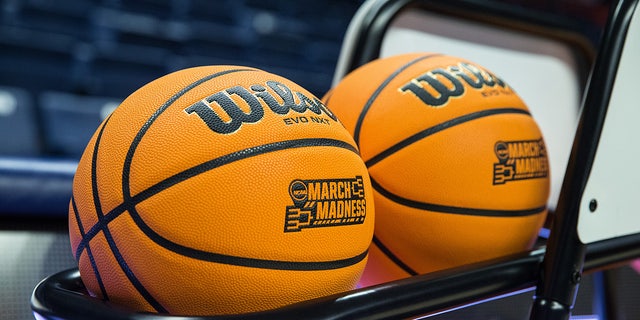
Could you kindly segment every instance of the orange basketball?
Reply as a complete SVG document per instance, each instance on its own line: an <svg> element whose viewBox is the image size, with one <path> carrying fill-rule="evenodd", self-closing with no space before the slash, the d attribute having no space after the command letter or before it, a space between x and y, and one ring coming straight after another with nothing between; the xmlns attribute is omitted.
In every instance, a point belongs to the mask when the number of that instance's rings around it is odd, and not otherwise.
<svg viewBox="0 0 640 320"><path fill-rule="evenodd" d="M376 206L376 226L368 263L361 281L361 285L369 285L448 268L523 251L532 245L546 217L549 188L548 162L542 134L526 106L510 86L491 72L473 62L441 54L426 53L400 55L373 61L353 71L326 95L324 100L354 137L370 174Z"/></svg>
<svg viewBox="0 0 640 320"><path fill-rule="evenodd" d="M205 315L243 313L274 308L299 301L353 289L364 268L373 232L374 211L371 185L366 168L351 136L319 99L289 80L257 69L234 66L208 66L182 70L157 79L134 92L101 124L89 143L80 161L74 181L69 217L70 241L83 281L91 295L136 311L191 315Z"/></svg>

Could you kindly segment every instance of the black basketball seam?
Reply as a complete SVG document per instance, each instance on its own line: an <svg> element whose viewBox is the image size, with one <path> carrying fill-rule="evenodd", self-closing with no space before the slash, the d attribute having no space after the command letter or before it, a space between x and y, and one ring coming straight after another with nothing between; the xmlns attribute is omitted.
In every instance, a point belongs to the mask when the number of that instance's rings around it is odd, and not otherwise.
<svg viewBox="0 0 640 320"><path fill-rule="evenodd" d="M103 299L103 300L108 301L109 299L106 289L103 282L98 268L92 253L90 246L87 245L86 249L88 258L93 271L98 283ZM76 220L77 226L78 226L81 238L84 238L85 234L84 232L84 228L81 221L75 200L74 196L72 194L71 198L71 202L72 210ZM79 263L79 256L76 260L77 263Z"/></svg>
<svg viewBox="0 0 640 320"><path fill-rule="evenodd" d="M419 274L405 263L398 257L388 248L383 244L381 240L374 235L373 240L373 244L378 247L381 252L394 263L404 271L412 277Z"/></svg>
<svg viewBox="0 0 640 320"><path fill-rule="evenodd" d="M481 209L441 205L417 201L401 197L383 188L378 182L371 178L372 187L382 195L391 201L409 207L424 210L442 213L478 216L495 217L520 217L534 215L543 211L547 208L546 205L534 208L518 210Z"/></svg>
<svg viewBox="0 0 640 320"><path fill-rule="evenodd" d="M349 143L339 140L320 138L309 138L276 142L245 149L210 160L185 170L163 180L133 196L129 202L120 204L105 215L106 216L89 230L78 246L77 255L87 246L90 241L101 229L100 224L108 224L124 212L128 212L136 222L142 231L159 245L170 241L158 235L143 222L135 210L135 205L182 181L186 180L196 175L236 161L271 152L294 148L324 146L342 148L350 151L357 155L357 149ZM273 268L286 267L286 270L309 270L334 269L338 267L345 267L357 263L366 256L367 251L354 257L335 261L313 262L294 262L278 261L274 263L269 260L236 257L207 252L194 253L194 251L187 250L185 255L207 261L214 261L220 263L246 265L248 261L252 261L252 266L263 268ZM181 254L180 244L170 244L168 250L177 249L173 252ZM212 256L206 258L208 254Z"/></svg>
<svg viewBox="0 0 640 320"><path fill-rule="evenodd" d="M200 174L236 161L267 153L289 149L307 147L317 147L321 146L341 148L346 149L358 155L358 150L350 144L344 141L324 138L305 138L303 139L289 140L276 142L248 148L218 157L185 170L163 180L134 196L137 200L134 205L171 186Z"/></svg>
<svg viewBox="0 0 640 320"><path fill-rule="evenodd" d="M504 114L522 114L532 116L527 110L516 108L495 108L475 112L467 114L461 116L438 124L423 130L395 144L379 153L368 160L365 163L368 168L374 165L398 151L420 140L449 128L474 120L490 116Z"/></svg>
<svg viewBox="0 0 640 320"><path fill-rule="evenodd" d="M205 82L224 75L237 72L248 71L259 71L256 69L232 69L215 73L202 78L190 84L172 96L152 114L150 118L145 122L136 135L129 148L124 162L122 176L122 186L124 199L123 203L128 201L126 200L131 198L129 180L131 163L136 150L143 137L150 127L161 114L178 99L191 90Z"/></svg>
<svg viewBox="0 0 640 320"><path fill-rule="evenodd" d="M168 313L168 311L149 293L130 268L121 254L110 231L107 223L100 223L104 219L104 215L99 197L97 178L97 161L99 148L102 136L110 118L109 116L105 121L100 130L96 139L92 155L91 170L91 176L92 196L98 220L97 225L101 226L101 230L113 255L124 274L141 296L158 312Z"/></svg>
<svg viewBox="0 0 640 320"><path fill-rule="evenodd" d="M144 134L142 131L146 132L148 128L162 112L168 108L172 103L187 92L203 82L210 80L218 76L234 72L243 71L256 71L256 69L233 69L216 73L200 79L184 88L173 96L156 110L140 129L134 140L138 140L137 144ZM124 208L128 205L126 200L124 202L117 206L108 213L99 219L98 223L91 228L87 234L89 237L83 237L76 251L76 260L82 252L82 249L86 247L88 242L103 228L125 210ZM123 184L123 191L126 186L127 192L122 192L130 195L124 199L131 198L128 183ZM125 166L122 171L128 170L126 176L128 181L128 171L129 173L131 159L128 159L129 163L129 166ZM133 156L133 153L130 146L126 157ZM105 216L108 217L112 216L112 219L104 219ZM112 212L120 212L114 216ZM110 117L105 122L105 126ZM125 158L125 165L127 161L127 158ZM104 125L101 130L104 130Z"/></svg>
<svg viewBox="0 0 640 320"><path fill-rule="evenodd" d="M111 250L114 257L127 278L142 297L158 312L166 313L168 312L148 291L131 270L117 247L113 238L108 228L108 224L103 221L104 217L97 191L98 188L97 183L96 163L100 141L102 135L110 117L105 120L105 121L98 135L94 149L91 171L92 177L92 191L94 203L98 217L98 223L92 229L99 225ZM125 203L131 198L128 179L129 177L130 164L135 150L145 132L160 114L177 99L188 91L200 84L221 75L239 71L250 70L254 69L235 69L233 70L227 70L202 78L183 89L173 96L159 108L154 113L140 129L128 151L125 160L122 177L123 197ZM82 251L78 250L75 255L79 257L80 252ZM83 238L81 243L85 242L85 238ZM94 234L91 239L95 236Z"/></svg>
<svg viewBox="0 0 640 320"><path fill-rule="evenodd" d="M153 229L143 222L140 216L136 214L131 214L140 229L155 243L164 248L180 255L199 260L238 266L266 269L305 271L312 271L336 269L347 267L355 264L363 260L368 255L368 249L354 257L330 261L312 262L299 262L276 260L271 260L241 257L209 252L184 246L169 240L156 233Z"/></svg>
<svg viewBox="0 0 640 320"><path fill-rule="evenodd" d="M396 70L380 84L366 102L361 111L355 124L353 136L355 141L358 146L359 144L359 140L361 127L365 117L371 106L386 86L397 76L403 71L412 65L423 60L434 57L440 56L443 54L431 54L429 55L422 56L410 61L402 66Z"/></svg>
<svg viewBox="0 0 640 320"><path fill-rule="evenodd" d="M318 262L293 262L240 257L208 252L184 246L163 237L147 225L139 215L134 205L128 209L131 216L145 235L158 245L166 249L181 255L200 260L242 266L267 269L290 270L302 270L306 271L335 269L350 266L359 262L366 257L367 251L353 257L339 260ZM272 143L243 150L214 159L186 170L160 182L151 188L147 189L150 193L158 193L177 183L226 164L254 156L270 152L294 148L313 146L330 146L344 148L357 154L357 149L344 141L329 139L299 139Z"/></svg>
<svg viewBox="0 0 640 320"><path fill-rule="evenodd" d="M284 150L284 148L277 149L263 145L242 150L213 159L185 170L163 180L133 196L131 203L121 203L104 216L104 218L91 228L87 233L86 239L83 239L78 246L77 252L81 251L86 245L102 228L100 223L109 223L127 210L132 204L135 205L168 188L195 175L235 161L247 158L252 156L251 150L261 152L253 154L256 155L274 151ZM311 146L330 146L341 147L351 151L357 154L357 149L343 141L328 139L301 139L297 140L283 141L269 144L273 146L278 145L282 146L286 144L291 148ZM221 163L220 159L228 159Z"/></svg>
<svg viewBox="0 0 640 320"><path fill-rule="evenodd" d="M170 106L179 98L190 90L207 81L217 77L231 73L243 71L257 71L254 69L235 69L231 70L227 70L208 76L197 81L184 88L173 96L160 107L147 121L138 132L127 153L122 174L123 196L123 202L127 210L138 226L144 232L153 239L154 237L157 244L163 243L167 244L169 241L164 242L162 239L166 240L151 230L137 213L135 206L136 204L131 202L132 198L129 187L129 179L131 162L136 149L141 140L154 121ZM188 171L183 172L188 179L189 174L198 174L202 167L195 167L192 171ZM242 152L252 153L248 149L234 154L236 154L243 158ZM264 153L259 150L265 146L259 146L256 154ZM339 143L348 145L349 149L353 147L341 141L335 141ZM321 141L318 139L306 140L309 141ZM172 248L179 250L179 245ZM312 267L314 264L308 264L307 267ZM216 164L212 161L206 163ZM366 251L364 255L360 260L366 256ZM277 143L269 145L279 145Z"/></svg>

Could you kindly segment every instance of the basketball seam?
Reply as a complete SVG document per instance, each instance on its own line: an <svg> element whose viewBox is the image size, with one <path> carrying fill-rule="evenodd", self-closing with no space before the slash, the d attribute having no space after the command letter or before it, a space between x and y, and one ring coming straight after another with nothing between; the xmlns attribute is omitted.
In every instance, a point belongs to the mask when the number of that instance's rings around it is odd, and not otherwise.
<svg viewBox="0 0 640 320"><path fill-rule="evenodd" d="M367 251L361 253L354 257L339 260L316 262L300 262L271 260L241 257L209 252L188 247L181 245L163 237L146 224L140 216L134 204L124 209L129 212L136 224L153 242L166 249L181 255L204 261L215 262L239 266L243 266L267 269L292 270L326 270L346 267L357 263L366 257ZM186 170L166 179L146 190L141 198L149 197L146 192L156 194L180 182L219 167L236 161L271 152L303 147L331 146L346 149L356 154L358 153L357 149L348 143L340 140L317 138L310 138L277 142L246 149L211 160Z"/></svg>
<svg viewBox="0 0 640 320"><path fill-rule="evenodd" d="M166 313L167 311L150 293L144 286L129 267L116 244L108 227L108 223L99 223L104 219L104 215L99 197L97 178L97 161L99 148L102 136L110 118L109 116L105 121L100 130L96 139L92 155L91 170L91 183L93 200L96 211L98 222L101 226L101 230L114 257L127 278L142 297L158 312Z"/></svg>
<svg viewBox="0 0 640 320"><path fill-rule="evenodd" d="M102 228L102 224L108 224L125 212L129 213L143 232L148 228L141 219L137 219L138 214L134 212L137 204L180 182L188 179L196 175L236 161L271 152L295 148L324 146L342 148L352 152L357 155L357 149L349 143L339 140L320 138L307 138L294 140L282 141L245 149L210 160L185 170L163 180L131 197L130 201L117 206L109 212L95 225L88 231L77 247L77 256L81 252ZM273 268L272 264L267 260L237 257L202 251L199 255L188 252L187 256L197 258L210 253L211 257L206 257L202 260L231 264L235 264L235 258L239 258L239 261L249 261L246 259L253 259L255 266L266 268ZM287 270L319 270L323 268L330 269L336 269L336 261L325 261L323 262L285 262L291 265ZM345 267L358 262L366 257L366 252L355 257L339 260L339 264ZM154 241L162 246L159 242L168 241L168 240L155 239ZM176 244L176 248L182 245Z"/></svg>
<svg viewBox="0 0 640 320"><path fill-rule="evenodd" d="M138 132L127 153L122 174L123 196L123 201L125 208L141 230L159 245L164 247L161 243L168 245L173 242L163 238L145 224L143 220L139 215L135 207L137 203L133 203L129 187L130 166L136 149L141 140L154 121L170 106L178 99L189 91L201 84L217 77L236 72L249 71L258 71L255 69L233 69L219 72L208 76L198 80L181 90L164 103L147 121ZM334 269L335 265L354 264L361 260L366 256L366 252L355 257L357 261L353 262L353 257L340 262L336 261L320 262L291 262L289 267L267 260L253 259L245 258L254 261L254 264L268 268L272 265L301 270L323 268ZM292 142L290 141L286 142L276 143L255 147L255 149L247 149L234 153L239 158L235 160L238 160L249 156L253 153L249 150L257 151L253 155L264 153L271 146L276 146L273 151L289 148L285 145ZM178 178L176 183L189 177L211 169L216 167L215 159L191 169L181 172L183 178ZM345 142L331 139L301 139L296 142L302 142L302 146L305 142L315 142L309 145L324 144L321 142L333 141L329 144L349 149L358 154L357 149ZM215 254L208 258L224 261L228 261L232 264L239 263L243 263L234 259L225 259L225 255ZM206 256L206 251L201 254L197 254L193 255L194 258ZM181 251L180 247L187 248L176 244L171 248ZM213 165L212 168L202 171L208 165ZM170 180L164 180L169 182L169 186L175 184ZM183 251L181 252L192 254L191 250ZM155 191L160 192L162 189Z"/></svg>
<svg viewBox="0 0 640 320"><path fill-rule="evenodd" d="M372 242L385 256L400 268L411 276L419 275L418 273L410 267L394 254L390 249L386 247L378 237L374 235Z"/></svg>
<svg viewBox="0 0 640 320"><path fill-rule="evenodd" d="M377 154L365 162L366 166L370 167L374 165L402 149L412 144L425 138L449 128L468 122L490 116L505 114L521 114L531 116L530 112L523 109L507 107L508 108L498 108L483 110L467 114L461 116L435 125L412 135L406 138Z"/></svg>
<svg viewBox="0 0 640 320"><path fill-rule="evenodd" d="M439 56L442 56L442 54L432 54L428 55L422 56L410 61L402 66L396 70L388 77L384 80L381 84L372 94L366 102L361 111L355 124L353 136L355 141L358 146L359 144L360 132L361 128L364 118L375 101L379 95L389 83L403 71L410 67L412 65L426 59Z"/></svg>
<svg viewBox="0 0 640 320"><path fill-rule="evenodd" d="M226 70L209 75L198 80L190 84L175 94L159 107L143 125L134 138L127 152L123 166L122 179L122 188L125 203L130 198L131 198L129 181L131 164L135 152L140 142L148 130L158 117L178 99L191 90L204 83L205 82L224 75L237 72L248 71L259 71L256 69L232 69L230 70Z"/></svg>
<svg viewBox="0 0 640 320"><path fill-rule="evenodd" d="M142 199L137 201L133 205L138 203L154 194L156 194L173 185L197 175L228 164L241 160L267 153L289 149L308 147L333 147L346 149L358 155L358 150L349 143L339 140L323 138L306 138L304 139L286 140L248 148L218 157L185 170L165 179L134 196ZM145 194L152 193L149 195Z"/></svg>
<svg viewBox="0 0 640 320"><path fill-rule="evenodd" d="M411 208L448 214L456 214L476 216L497 217L520 217L534 215L542 212L547 209L547 205L533 208L518 210L486 209L471 208L441 205L417 201L401 197L385 189L376 181L372 177L371 179L372 187L383 196L391 201Z"/></svg>
<svg viewBox="0 0 640 320"><path fill-rule="evenodd" d="M117 247L108 227L108 223L103 223L105 214L103 214L97 189L97 168L96 164L101 137L110 118L109 116L104 122L96 140L92 157L91 172L92 192L94 204L98 218L98 222L92 229L99 225L101 227L95 231L102 231L115 259L127 278L144 299L158 312L168 312L151 294L137 278L128 265ZM202 83L218 76L238 71L251 70L255 69L234 69L216 73L200 79L191 84L174 95L158 109L154 113L144 124L134 139L126 156L123 171L123 181L122 185L124 202L130 198L128 178L129 176L130 164L135 148L146 131L159 115L171 105L177 99L193 88ZM95 234L85 242L84 236L81 241L86 246L90 240L94 238ZM82 250L77 250L76 254L77 258L81 254Z"/></svg>
<svg viewBox="0 0 640 320"><path fill-rule="evenodd" d="M102 296L102 297L106 301L110 300L109 299L106 289L103 282L92 252L90 247L88 245L86 248L88 258L93 271L99 286ZM74 197L72 194L71 199L72 210L75 217L76 221L80 234L81 238L84 238L85 235L84 230ZM79 255L76 259L77 263L79 263Z"/></svg>

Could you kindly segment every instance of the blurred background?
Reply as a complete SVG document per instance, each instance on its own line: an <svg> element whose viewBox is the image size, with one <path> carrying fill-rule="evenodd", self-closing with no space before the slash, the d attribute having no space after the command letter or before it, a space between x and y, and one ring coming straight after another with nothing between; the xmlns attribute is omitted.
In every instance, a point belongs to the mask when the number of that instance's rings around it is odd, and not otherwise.
<svg viewBox="0 0 640 320"><path fill-rule="evenodd" d="M28 302L33 287L44 277L75 265L70 253L66 228L66 214L71 177L84 147L99 124L124 98L144 84L167 73L192 66L223 64L252 66L287 77L321 98L329 88L344 36L350 20L363 0L136 0L0 0L0 319L27 319L32 317ZM597 46L611 0L492 0L537 11L572 17L584 22L584 34ZM526 309L513 308L514 301L495 302L451 316L468 319L515 319L529 311L525 308L531 300L530 292L514 298ZM639 280L632 268L624 267L615 274L620 284L618 296L630 319L640 314L631 294ZM599 280L589 276L580 291L576 314L593 314L597 307L592 302ZM49 175L46 181L32 177L41 169Z"/></svg>
<svg viewBox="0 0 640 320"><path fill-rule="evenodd" d="M160 1L148 0L137 1L33 0L6 0L1 2L0 47L0 137L0 154L30 156L79 157L88 139L100 121L127 96L145 83L173 71L193 66L219 64L245 65L260 68L292 79L320 97L328 88L347 24L361 2L356 0L306 1L215 0Z"/></svg>
<svg viewBox="0 0 640 320"><path fill-rule="evenodd" d="M248 65L288 77L321 98L328 90L347 25L363 0L332 0L310 1L276 0L141 0L137 1L105 0L1 0L0 5L0 155L78 158L99 122L128 95L147 82L170 72L192 66L218 64ZM579 17L585 21L585 32L595 43L600 35L594 25L602 25L607 13L608 1L586 0L561 1L539 0L506 1L523 7Z"/></svg>

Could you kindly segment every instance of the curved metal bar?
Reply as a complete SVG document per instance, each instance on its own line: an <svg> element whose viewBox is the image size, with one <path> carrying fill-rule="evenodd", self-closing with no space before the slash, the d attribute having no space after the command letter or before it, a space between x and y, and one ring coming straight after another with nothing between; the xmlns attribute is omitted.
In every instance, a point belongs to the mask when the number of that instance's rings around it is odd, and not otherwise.
<svg viewBox="0 0 640 320"><path fill-rule="evenodd" d="M334 84L351 71L364 64L378 58L381 49L384 36L396 16L409 9L416 8L453 17L463 18L466 20L475 21L554 39L570 44L573 49L577 51L575 56L581 65L577 69L582 72L579 76L582 83L586 83L590 67L595 55L594 46L584 34L584 26L569 17L564 17L548 14L540 14L522 7L504 3L480 0L451 0L445 1L423 0L384 0L374 1L370 0L363 5L364 12L357 12L358 25L350 25L344 40L343 46L334 78Z"/></svg>
<svg viewBox="0 0 640 320"><path fill-rule="evenodd" d="M107 303L88 295L77 269L71 269L55 274L44 280L35 288L31 301L33 312L45 319L128 319L132 320L179 319L207 320L222 319L366 319L394 319L432 313L517 290L532 287L535 283L538 267L541 263L543 249L435 273L417 276L375 286L363 288L344 293L302 302L268 311L238 315L195 317L183 317L166 315L135 313Z"/></svg>
<svg viewBox="0 0 640 320"><path fill-rule="evenodd" d="M533 251L434 273L416 276L392 282L298 303L272 310L249 314L217 316L175 316L137 313L112 305L90 296L84 287L77 269L70 269L53 275L44 280L35 288L31 301L32 308L41 318L53 320L69 319L162 320L182 319L187 320L254 319L392 319L431 314L535 286L545 250L541 248ZM590 272L612 267L640 256L640 235L631 235L588 245L584 272Z"/></svg>

